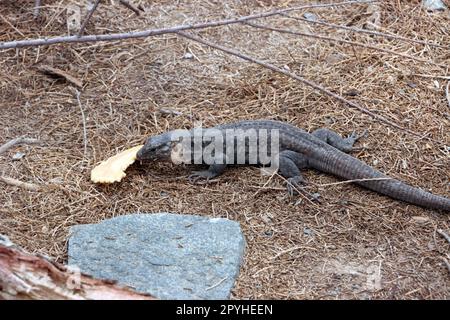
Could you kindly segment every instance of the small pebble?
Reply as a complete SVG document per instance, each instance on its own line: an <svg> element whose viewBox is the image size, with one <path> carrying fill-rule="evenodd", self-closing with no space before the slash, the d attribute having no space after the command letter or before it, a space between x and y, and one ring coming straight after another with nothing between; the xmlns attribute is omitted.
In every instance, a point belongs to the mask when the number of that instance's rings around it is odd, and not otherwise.
<svg viewBox="0 0 450 320"><path fill-rule="evenodd" d="M167 108L160 108L158 111L163 115L182 115L182 112Z"/></svg>
<svg viewBox="0 0 450 320"><path fill-rule="evenodd" d="M321 196L320 193L313 193L312 192L311 197L313 201L319 201Z"/></svg>
<svg viewBox="0 0 450 320"><path fill-rule="evenodd" d="M345 95L350 96L357 96L361 93L357 90L355 89L352 89L348 90L345 94Z"/></svg>
<svg viewBox="0 0 450 320"><path fill-rule="evenodd" d="M413 216L412 218L411 216L410 222L420 224L425 224L429 222L429 218L428 217L420 216Z"/></svg>
<svg viewBox="0 0 450 320"><path fill-rule="evenodd" d="M265 235L269 237L273 236L273 231L272 230L268 230L264 232Z"/></svg>
<svg viewBox="0 0 450 320"><path fill-rule="evenodd" d="M444 11L446 8L445 4L440 0L423 0L422 3L426 10L430 11L434 11L436 10L440 11Z"/></svg>
<svg viewBox="0 0 450 320"><path fill-rule="evenodd" d="M169 197L169 193L164 191L161 191L160 193L160 197L164 197L162 198L166 197Z"/></svg>
<svg viewBox="0 0 450 320"><path fill-rule="evenodd" d="M440 85L438 81L436 80L434 80L433 83L436 89L440 89Z"/></svg>
<svg viewBox="0 0 450 320"><path fill-rule="evenodd" d="M13 162L14 161L18 161L22 159L25 155L24 153L19 152L15 153L12 157Z"/></svg>
<svg viewBox="0 0 450 320"><path fill-rule="evenodd" d="M303 231L304 233L304 235L308 236L312 236L314 235L314 231L308 228L309 227L304 227Z"/></svg>
<svg viewBox="0 0 450 320"><path fill-rule="evenodd" d="M303 14L303 17L309 21L316 21L318 20L316 15L312 13L307 12Z"/></svg>

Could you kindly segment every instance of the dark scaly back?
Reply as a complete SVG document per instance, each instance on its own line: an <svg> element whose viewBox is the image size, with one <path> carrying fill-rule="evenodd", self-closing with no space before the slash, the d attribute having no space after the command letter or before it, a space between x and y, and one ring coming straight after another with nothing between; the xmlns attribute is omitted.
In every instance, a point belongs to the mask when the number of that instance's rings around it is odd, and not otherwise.
<svg viewBox="0 0 450 320"><path fill-rule="evenodd" d="M313 168L348 180L369 179L381 179L385 178L385 180L369 181L358 181L356 183L366 188L395 199L407 202L415 205L438 210L450 211L450 199L442 196L435 195L418 188L409 185L396 179L391 178L361 161L335 148L303 130L289 124L277 121L269 120L255 120L253 121L244 121L217 126L218 129L236 128L243 129L265 129L270 131L272 129L278 129L280 133L281 145L281 150L292 150L303 154L308 157L308 163Z"/></svg>

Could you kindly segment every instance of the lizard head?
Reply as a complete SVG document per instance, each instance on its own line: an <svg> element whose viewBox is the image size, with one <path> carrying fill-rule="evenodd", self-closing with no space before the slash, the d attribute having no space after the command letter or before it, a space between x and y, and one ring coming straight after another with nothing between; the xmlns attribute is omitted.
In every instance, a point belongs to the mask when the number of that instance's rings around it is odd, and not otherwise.
<svg viewBox="0 0 450 320"><path fill-rule="evenodd" d="M171 158L172 146L172 142L170 136L166 133L158 135L149 137L146 141L143 147L138 151L137 156L137 160L141 160L160 161L168 160Z"/></svg>

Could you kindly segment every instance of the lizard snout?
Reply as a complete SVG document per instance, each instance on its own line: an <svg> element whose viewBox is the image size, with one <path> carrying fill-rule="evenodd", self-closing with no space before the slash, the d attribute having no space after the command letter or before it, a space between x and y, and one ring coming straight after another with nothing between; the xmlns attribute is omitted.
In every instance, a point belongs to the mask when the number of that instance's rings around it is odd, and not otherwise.
<svg viewBox="0 0 450 320"><path fill-rule="evenodd" d="M139 160L143 160L145 159L144 154L145 154L144 152L144 148L146 147L142 147L141 150L140 148L136 155L136 159Z"/></svg>

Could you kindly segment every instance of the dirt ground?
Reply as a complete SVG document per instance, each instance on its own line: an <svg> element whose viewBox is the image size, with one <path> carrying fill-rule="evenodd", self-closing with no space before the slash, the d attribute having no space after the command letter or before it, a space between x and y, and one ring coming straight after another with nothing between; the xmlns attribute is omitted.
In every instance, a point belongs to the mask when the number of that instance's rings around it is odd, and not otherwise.
<svg viewBox="0 0 450 320"><path fill-rule="evenodd" d="M40 191L31 191L0 183L0 232L31 252L45 254L61 262L66 262L68 232L71 225L90 223L132 212L168 212L198 214L211 217L226 217L240 222L248 244L245 260L232 295L236 299L450 299L450 276L442 258L449 258L450 246L437 232L438 228L450 233L450 216L397 201L376 194L322 173L307 170L308 192L320 194L320 203L311 203L299 197L288 198L282 178L262 176L256 168L231 168L217 182L206 185L190 185L187 180L189 169L168 164L133 164L122 183L105 186L89 182L90 171L98 162L132 146L142 143L147 136L175 128L190 128L199 121L208 126L241 119L274 119L288 122L310 131L325 126L344 134L368 130L368 135L357 144L363 149L352 154L387 174L440 195L450 196L450 107L446 99L445 88L450 78L450 11L428 13L417 2L394 0L375 7L367 4L295 11L289 14L300 18L307 12L332 23L360 28L379 27L374 30L438 44L442 47L408 42L306 23L280 15L259 20L260 24L359 42L429 61L421 62L364 47L253 28L247 25L233 25L194 31L200 36L284 68L315 82L420 135L416 136L382 123L292 79L172 34L122 41L56 45L0 51L0 145L21 135L40 139L42 144L17 146L0 156L0 174L45 187ZM221 19L313 2L309 1L135 1L148 9L138 17L124 7L108 1L98 7L86 29L87 34L122 32ZM0 41L6 41L68 34L66 8L67 4L82 4L86 1L44 1L39 17L34 19L32 1L7 1L0 3ZM58 68L83 81L79 108L73 86L65 80L50 77L37 70L42 64ZM12 161L17 151L26 154L20 161ZM85 118L86 140L84 140L82 110Z"/></svg>

